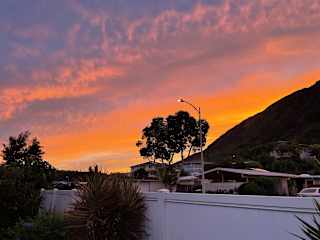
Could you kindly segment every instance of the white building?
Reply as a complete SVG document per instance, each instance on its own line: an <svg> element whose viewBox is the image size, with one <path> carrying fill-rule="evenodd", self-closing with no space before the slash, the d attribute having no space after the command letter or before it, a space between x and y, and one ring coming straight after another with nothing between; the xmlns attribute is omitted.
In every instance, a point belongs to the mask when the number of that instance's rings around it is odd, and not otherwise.
<svg viewBox="0 0 320 240"><path fill-rule="evenodd" d="M202 172L202 166L200 157L200 153L197 153L190 156L182 161L179 161L173 164L178 169L183 170L187 175L194 176L200 176ZM205 162L205 166L207 166L212 165L212 162Z"/></svg>
<svg viewBox="0 0 320 240"><path fill-rule="evenodd" d="M278 179L279 183L277 186L277 192L280 194L289 195L288 180L296 179L300 177L297 175L285 173L273 172L262 169L244 169L222 168L215 168L205 172L206 179L210 179L210 183L206 184L206 190L214 192L223 191L231 191L229 190L235 191L243 184L250 181L250 180L258 177L262 177Z"/></svg>

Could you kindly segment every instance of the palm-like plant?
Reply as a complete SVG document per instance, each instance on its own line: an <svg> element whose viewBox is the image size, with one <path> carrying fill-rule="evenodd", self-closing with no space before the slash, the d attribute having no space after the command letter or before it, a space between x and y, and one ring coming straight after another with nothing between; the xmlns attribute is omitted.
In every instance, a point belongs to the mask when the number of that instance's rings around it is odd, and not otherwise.
<svg viewBox="0 0 320 240"><path fill-rule="evenodd" d="M296 237L302 240L308 240L306 239L313 240L320 240L320 223L319 219L320 215L320 203L317 201L315 201L315 205L317 213L313 216L313 218L312 223L309 223L302 219L303 218L297 217L297 218L302 224L302 230L305 235L304 237L294 234Z"/></svg>
<svg viewBox="0 0 320 240"><path fill-rule="evenodd" d="M145 229L146 216L145 215L146 207L143 196L139 191L137 187L127 179L120 177L107 177L102 174L96 173L88 178L88 184L79 191L79 199L75 202L73 211L67 213L66 218L67 226L70 233L70 238L79 240L83 239L94 240L142 240L146 234Z"/></svg>

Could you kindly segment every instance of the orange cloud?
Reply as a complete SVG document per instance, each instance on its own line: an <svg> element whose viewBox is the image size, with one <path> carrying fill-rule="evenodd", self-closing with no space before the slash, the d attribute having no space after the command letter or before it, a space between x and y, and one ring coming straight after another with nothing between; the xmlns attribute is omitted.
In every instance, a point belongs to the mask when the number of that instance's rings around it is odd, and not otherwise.
<svg viewBox="0 0 320 240"><path fill-rule="evenodd" d="M143 161L139 156L135 144L143 129L154 116L165 116L181 109L193 112L188 106L176 103L176 97L186 97L203 108L203 115L211 124L209 142L213 140L231 127L289 93L310 84L320 77L320 65L314 60L319 58L318 28L320 4L318 0L296 1L292 0L274 1L236 1L224 0L208 4L194 2L185 8L177 8L174 3L163 8L143 9L149 3L133 8L131 1L125 6L113 4L108 1L86 5L80 1L69 1L57 9L70 10L67 18L59 21L46 16L48 26L23 22L16 32L10 24L2 23L6 32L11 34L10 51L1 58L5 66L0 68L0 132L2 141L8 135L27 128L42 139L47 153L46 157L59 168L85 169L92 163L102 164L107 170L126 171L129 165ZM45 14L52 13L48 8ZM26 120L29 115L35 116Z"/></svg>

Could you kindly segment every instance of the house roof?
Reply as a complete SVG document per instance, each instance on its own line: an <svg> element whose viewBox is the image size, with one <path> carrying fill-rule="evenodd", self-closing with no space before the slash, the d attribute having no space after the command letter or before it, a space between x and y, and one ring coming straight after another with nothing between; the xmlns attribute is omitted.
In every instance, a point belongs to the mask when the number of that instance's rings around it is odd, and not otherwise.
<svg viewBox="0 0 320 240"><path fill-rule="evenodd" d="M153 165L160 166L163 164L155 162L149 162L151 161L147 162L135 165L129 166L132 168L136 167L140 167L148 165Z"/></svg>
<svg viewBox="0 0 320 240"><path fill-rule="evenodd" d="M320 175L315 175L305 174L301 174L297 177L305 179L320 179Z"/></svg>
<svg viewBox="0 0 320 240"><path fill-rule="evenodd" d="M299 176L297 175L292 174L275 172L271 172L266 170L260 169L242 169L224 168L215 168L205 172L205 174L206 174L218 171L227 172L245 175L250 176L256 176L273 177L292 178L299 178Z"/></svg>
<svg viewBox="0 0 320 240"><path fill-rule="evenodd" d="M191 164L189 163L197 164L201 164L201 153L199 152L197 153L195 153L184 159L183 163L186 164ZM176 162L173 165L181 164L183 162L180 160ZM207 165L211 165L214 163L206 161L205 160L205 164Z"/></svg>

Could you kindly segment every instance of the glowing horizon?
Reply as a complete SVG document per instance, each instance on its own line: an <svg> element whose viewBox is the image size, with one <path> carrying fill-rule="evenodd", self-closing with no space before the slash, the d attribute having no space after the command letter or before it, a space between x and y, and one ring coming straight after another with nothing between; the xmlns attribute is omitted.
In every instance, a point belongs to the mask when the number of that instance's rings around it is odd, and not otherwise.
<svg viewBox="0 0 320 240"><path fill-rule="evenodd" d="M130 165L142 162L135 144L145 126L156 116L166 116L182 109L196 116L193 110L176 101L181 97L201 106L204 118L208 120L211 126L208 139L209 143L235 125L293 91L310 86L320 78L320 62L316 60L320 55L320 42L315 40L320 37L320 2L316 0L299 1L295 0L260 0L256 1L206 0L199 1L181 0L166 2L158 0L126 1L117 2L93 0L89 2L81 0L59 1L27 1L3 0L0 4L0 143L22 131L29 130L40 139L46 153L45 158L55 166L64 169L87 169L89 165L97 164L107 171L127 171Z"/></svg>

